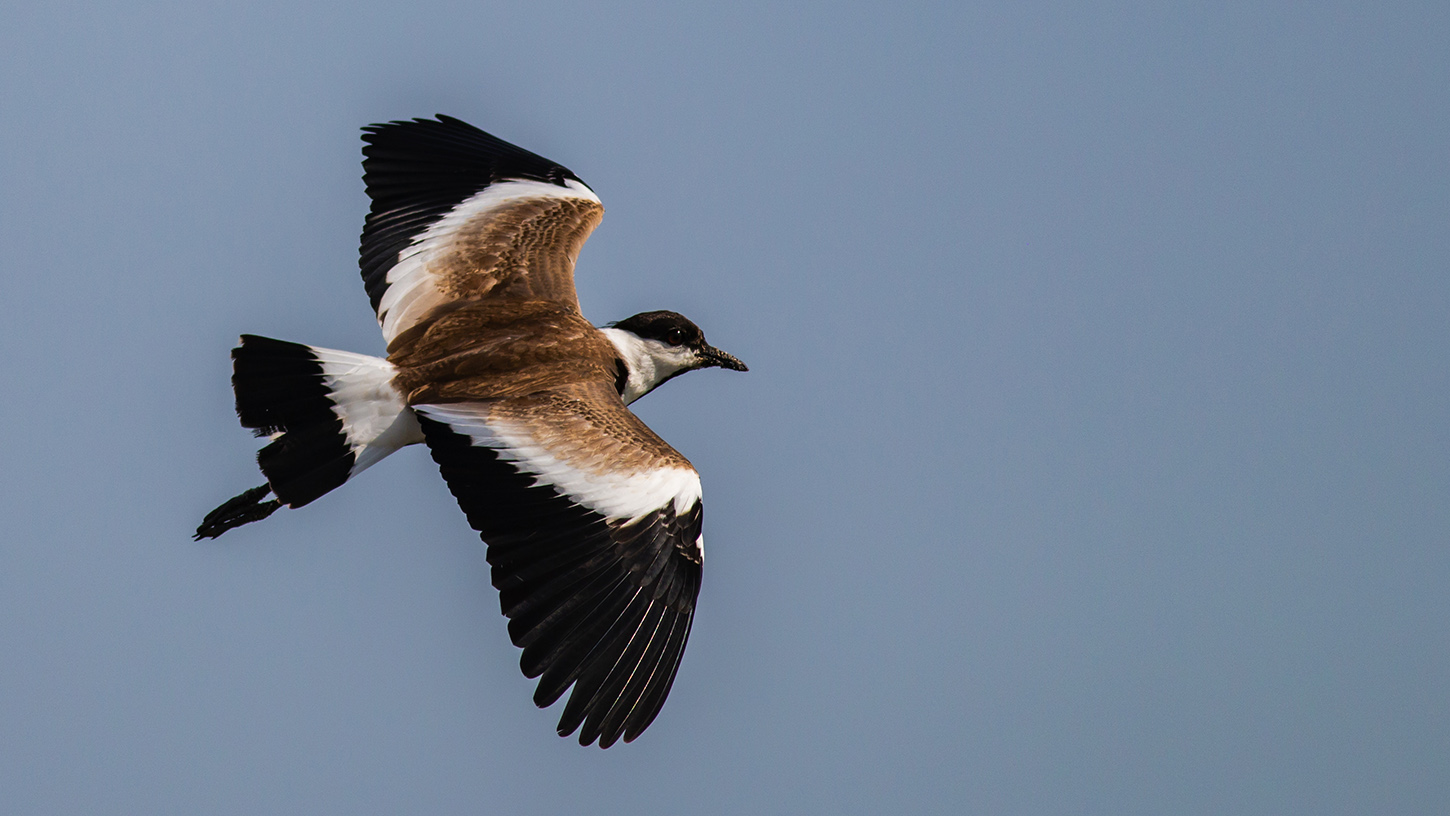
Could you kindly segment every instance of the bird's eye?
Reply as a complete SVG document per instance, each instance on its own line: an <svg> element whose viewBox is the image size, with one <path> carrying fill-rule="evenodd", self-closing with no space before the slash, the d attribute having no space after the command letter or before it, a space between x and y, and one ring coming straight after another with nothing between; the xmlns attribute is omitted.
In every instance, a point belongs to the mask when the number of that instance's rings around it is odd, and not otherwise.
<svg viewBox="0 0 1450 816"><path fill-rule="evenodd" d="M666 334L665 338L666 342L673 346L678 346L683 344L686 339L686 333L682 328L676 327L669 330Z"/></svg>

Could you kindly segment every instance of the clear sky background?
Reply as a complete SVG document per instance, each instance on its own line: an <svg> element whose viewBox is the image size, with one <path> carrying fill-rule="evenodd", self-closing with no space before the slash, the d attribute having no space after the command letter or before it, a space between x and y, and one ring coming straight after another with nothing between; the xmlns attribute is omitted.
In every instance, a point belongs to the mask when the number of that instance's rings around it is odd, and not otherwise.
<svg viewBox="0 0 1450 816"><path fill-rule="evenodd" d="M1450 7L1443 2L985 3L662 2L81 3L20 1L0 11L0 350L0 811L19 814L697 813L706 814L1444 814L1450 801ZM228 351L242 331L377 354L383 347L355 266L363 213L359 126L439 112L457 116L567 165L599 192L609 212L580 258L580 300L598 324L656 307L683 311L752 370L688 375L637 404L638 413L703 471L710 547L698 619L670 701L641 740L602 752L553 735L559 709L535 710L477 541L423 449L407 450L317 503L199 544L189 534L212 506L257 482L253 440L232 414Z"/></svg>

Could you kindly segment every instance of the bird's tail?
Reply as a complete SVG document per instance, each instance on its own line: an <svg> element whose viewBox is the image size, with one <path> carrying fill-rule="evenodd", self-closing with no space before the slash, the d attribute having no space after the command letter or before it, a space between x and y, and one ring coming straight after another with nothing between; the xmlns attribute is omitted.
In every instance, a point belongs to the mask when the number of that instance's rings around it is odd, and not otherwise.
<svg viewBox="0 0 1450 816"><path fill-rule="evenodd" d="M233 352L233 384L240 423L272 441L258 453L258 463L268 483L231 499L206 516L195 538L214 538L230 528L265 518L283 505L296 508L315 500L403 446L424 441L416 417L392 382L396 370L386 359L348 352L326 349L245 334Z"/></svg>

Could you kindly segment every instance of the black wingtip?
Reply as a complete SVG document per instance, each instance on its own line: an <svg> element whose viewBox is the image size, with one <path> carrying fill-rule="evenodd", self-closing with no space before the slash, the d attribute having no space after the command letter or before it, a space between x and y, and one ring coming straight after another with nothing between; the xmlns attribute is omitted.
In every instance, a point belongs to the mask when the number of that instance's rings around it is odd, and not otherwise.
<svg viewBox="0 0 1450 816"><path fill-rule="evenodd" d="M229 500L207 514L193 536L193 540L199 541L205 538L215 539L228 530L249 523L265 519L282 506L281 500L261 501L270 491L269 485L262 485L245 492Z"/></svg>

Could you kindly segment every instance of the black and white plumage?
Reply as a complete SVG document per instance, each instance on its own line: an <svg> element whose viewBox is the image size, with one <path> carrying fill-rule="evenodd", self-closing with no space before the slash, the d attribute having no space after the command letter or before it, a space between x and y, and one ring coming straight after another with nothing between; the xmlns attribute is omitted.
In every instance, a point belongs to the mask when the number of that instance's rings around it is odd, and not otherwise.
<svg viewBox="0 0 1450 816"><path fill-rule="evenodd" d="M360 270L388 347L387 360L247 335L233 352L237 412L243 425L272 440L257 457L268 482L214 509L197 530L198 539L311 502L403 446L425 442L469 522L487 544L493 577L525 675L539 680L534 700L542 708L570 692L557 730L603 746L636 738L656 717L672 685L691 626L704 556L701 484L695 468L625 407L679 373L706 367L747 370L739 360L709 345L696 325L674 312L645 312L599 330L582 318L573 283L574 260L604 211L595 193L569 170L455 119L443 117L365 127L364 180L372 205L361 238Z"/></svg>

